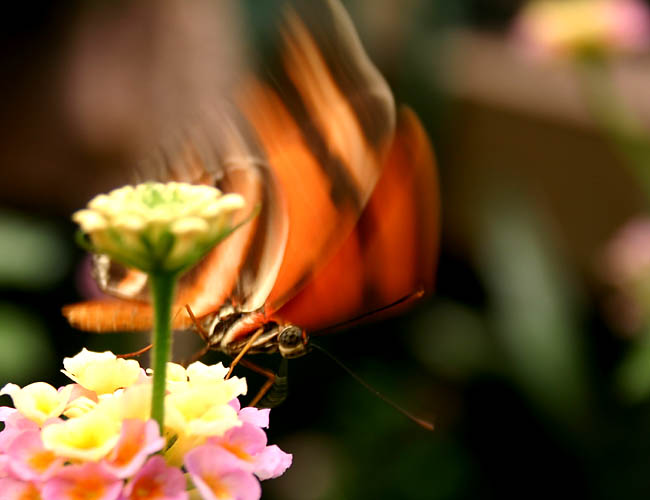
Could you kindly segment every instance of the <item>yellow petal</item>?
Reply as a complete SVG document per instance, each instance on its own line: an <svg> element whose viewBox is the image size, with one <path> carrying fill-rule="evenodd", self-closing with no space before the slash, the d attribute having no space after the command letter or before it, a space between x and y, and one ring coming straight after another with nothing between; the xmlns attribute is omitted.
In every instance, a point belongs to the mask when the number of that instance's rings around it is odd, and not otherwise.
<svg viewBox="0 0 650 500"><path fill-rule="evenodd" d="M40 425L50 418L55 418L61 415L67 404L73 388L72 385L65 386L59 391L49 384L42 382L37 382L28 385L21 389L20 387L14 384L7 384L0 391L0 395L6 394L11 396L15 407L21 414Z"/></svg>
<svg viewBox="0 0 650 500"><path fill-rule="evenodd" d="M136 360L130 360L119 358L109 351L101 353L89 351L84 348L80 353L73 357L64 359L64 368L63 373L82 386L99 394L111 393L120 388L129 387L137 381L141 372L139 364Z"/></svg>
<svg viewBox="0 0 650 500"><path fill-rule="evenodd" d="M59 456L87 461L97 461L104 457L113 449L119 438L121 422L112 418L110 414L100 411L98 408L79 417L70 419L64 422L51 424L43 428L42 437L44 446Z"/></svg>

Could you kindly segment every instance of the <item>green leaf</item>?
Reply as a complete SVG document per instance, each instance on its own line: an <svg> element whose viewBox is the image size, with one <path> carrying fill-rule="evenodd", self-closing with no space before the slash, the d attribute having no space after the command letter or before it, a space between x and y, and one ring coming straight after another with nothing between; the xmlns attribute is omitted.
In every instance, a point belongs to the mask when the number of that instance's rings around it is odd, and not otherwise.
<svg viewBox="0 0 650 500"><path fill-rule="evenodd" d="M500 192L485 203L482 219L479 264L492 301L492 316L497 334L509 363L510 374L530 400L548 414L559 419L578 419L588 414L589 393L582 333L579 327L579 304L577 300L577 288L568 270L551 244L548 229L526 199Z"/></svg>

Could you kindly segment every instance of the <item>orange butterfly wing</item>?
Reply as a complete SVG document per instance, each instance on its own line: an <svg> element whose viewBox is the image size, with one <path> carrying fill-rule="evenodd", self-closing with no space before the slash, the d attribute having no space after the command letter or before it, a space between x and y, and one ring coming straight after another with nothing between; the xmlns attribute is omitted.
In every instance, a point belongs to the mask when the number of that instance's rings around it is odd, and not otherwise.
<svg viewBox="0 0 650 500"><path fill-rule="evenodd" d="M393 135L393 104L389 89L364 54L349 21L337 4L331 4L332 9L318 19L336 27L338 77L330 59L320 52L316 41L295 14L290 14L285 37L285 70L310 123L300 123L278 94L262 84L252 85L244 95L242 109L265 154L263 161L250 156L251 147L238 139L236 125L228 136L229 155L240 160L225 178L226 190L244 193L250 206L261 200L265 209L259 218L236 232L212 252L182 280L173 327L182 329L192 324L181 308L188 303L198 317L216 310L230 297L248 311L264 305L267 312L310 329L325 326L393 301L431 283L436 252L437 192L433 170L433 158L425 135L413 113L402 112L397 133L392 142L389 158L384 162L384 153ZM151 327L151 309L145 302L109 300L70 305L63 312L74 326L91 331L144 330ZM183 149L167 171L174 179L210 182L213 178L204 162L192 147ZM138 282L137 273L130 271L109 290L118 293L129 283ZM308 137L315 130L326 150L318 149ZM370 197L361 220L359 215ZM267 161L272 171L262 168Z"/></svg>
<svg viewBox="0 0 650 500"><path fill-rule="evenodd" d="M179 288L174 328L186 328L191 322L181 308L187 303L198 318L216 310L229 298L244 311L252 311L264 306L269 312L277 309L298 292L322 264L330 259L352 230L381 173L383 157L392 137L394 124L394 106L390 90L364 52L349 19L339 4L331 2L307 7L310 30L304 23L306 18L290 10L286 16L283 53L284 73L275 89L260 83L250 85L240 101L243 117L238 113L219 115L211 121L213 128L184 131L180 146L153 159L154 177L194 182L216 182L223 190L244 193L250 208L261 202L262 210L259 217L237 231L215 249L192 271L182 278ZM67 306L63 312L73 326L89 331L143 330L150 328L152 315L145 302L106 300ZM106 281L105 291L120 296L147 299L146 285L136 271L121 272ZM206 160L205 136L218 135L217 166ZM134 292L133 283L142 283Z"/></svg>
<svg viewBox="0 0 650 500"><path fill-rule="evenodd" d="M293 323L311 331L330 326L389 304L420 289L432 290L438 251L439 217L438 182L436 177L434 156L425 132L414 113L406 108L399 113L397 130L380 179L354 231L335 255L308 283L300 292L275 314L276 318Z"/></svg>
<svg viewBox="0 0 650 500"><path fill-rule="evenodd" d="M283 72L278 75L277 91L257 84L245 97L243 111L253 126L280 186L288 222L288 235L282 263L274 279L273 287L264 299L243 304L243 310L255 310L262 306L268 316L278 309L301 289L319 268L330 259L353 229L381 174L383 161L394 132L394 102L389 87L366 55L350 21L340 4L332 2L327 4L308 4L299 17L296 11L288 11L283 37ZM310 19L310 29L304 24Z"/></svg>

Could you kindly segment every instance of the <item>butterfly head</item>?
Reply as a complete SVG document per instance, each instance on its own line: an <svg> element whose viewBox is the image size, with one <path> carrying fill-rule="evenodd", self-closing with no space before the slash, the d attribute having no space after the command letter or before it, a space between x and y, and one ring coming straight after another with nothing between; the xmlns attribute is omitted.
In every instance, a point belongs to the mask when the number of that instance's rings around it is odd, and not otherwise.
<svg viewBox="0 0 650 500"><path fill-rule="evenodd" d="M281 355L285 358L293 358L301 356L307 352L309 347L309 338L305 331L294 325L285 325L280 331L278 337L278 348Z"/></svg>

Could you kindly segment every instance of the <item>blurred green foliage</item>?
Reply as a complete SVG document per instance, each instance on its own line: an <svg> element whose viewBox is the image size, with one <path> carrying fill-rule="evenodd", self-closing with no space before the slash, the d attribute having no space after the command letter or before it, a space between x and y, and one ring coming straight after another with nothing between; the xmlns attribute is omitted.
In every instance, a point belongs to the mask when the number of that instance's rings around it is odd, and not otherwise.
<svg viewBox="0 0 650 500"><path fill-rule="evenodd" d="M72 257L70 252L71 244L67 242L59 224L47 219L18 212L0 210L0 290L5 290L0 299L0 381L11 381L22 385L49 376L58 364L52 341L53 333L42 314L37 297L57 287L70 272Z"/></svg>
<svg viewBox="0 0 650 500"><path fill-rule="evenodd" d="M616 376L616 380L624 399L634 403L640 403L650 395L650 332L644 331L639 334L639 338L631 345L626 357L622 361L618 369Z"/></svg>
<svg viewBox="0 0 650 500"><path fill-rule="evenodd" d="M519 196L508 196L507 191L489 199L482 210L479 267L485 281L491 301L490 315L494 325L494 330L506 355L510 375L539 408L560 420L571 420L583 418L588 410L589 393L583 345L584 341L577 315L576 287L570 270L559 261L557 253L549 245L548 233L538 219L536 211Z"/></svg>
<svg viewBox="0 0 650 500"><path fill-rule="evenodd" d="M59 360L56 360L49 331L37 311L32 310L5 303L0 303L0 381L11 381L20 385L24 385L51 375L52 368L57 366Z"/></svg>
<svg viewBox="0 0 650 500"><path fill-rule="evenodd" d="M68 249L69 245L62 231L50 222L23 214L7 211L0 211L0 279L0 287L7 287L23 289L36 289L54 286L70 272L71 256Z"/></svg>

